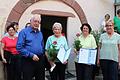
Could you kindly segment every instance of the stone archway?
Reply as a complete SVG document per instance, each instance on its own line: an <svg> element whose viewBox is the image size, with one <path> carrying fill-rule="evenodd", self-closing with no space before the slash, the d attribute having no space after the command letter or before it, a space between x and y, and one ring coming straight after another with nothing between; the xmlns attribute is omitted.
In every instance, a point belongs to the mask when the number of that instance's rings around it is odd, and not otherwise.
<svg viewBox="0 0 120 80"><path fill-rule="evenodd" d="M40 0L19 0L15 6L14 6L9 15L7 19L6 25L10 23L12 21L19 21L20 19L20 18L26 9L33 4L39 1L42 1ZM77 14L81 22L82 23L86 23L87 21L86 17L83 10L78 3L74 0L57 0L55 1L60 1L71 7L73 10L74 8L74 10Z"/></svg>

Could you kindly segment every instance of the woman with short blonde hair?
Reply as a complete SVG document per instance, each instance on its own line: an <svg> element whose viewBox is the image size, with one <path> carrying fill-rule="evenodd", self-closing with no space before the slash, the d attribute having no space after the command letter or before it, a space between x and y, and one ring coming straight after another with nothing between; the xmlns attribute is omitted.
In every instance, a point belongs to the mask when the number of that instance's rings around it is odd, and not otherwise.
<svg viewBox="0 0 120 80"><path fill-rule="evenodd" d="M118 33L114 32L114 24L112 20L109 20L106 24L106 32L102 34L101 34L99 42L100 43L98 53L99 51L98 60L98 64L99 62L102 70L103 76L103 80L118 80L118 62L120 63L118 60L118 56L120 53L120 35Z"/></svg>

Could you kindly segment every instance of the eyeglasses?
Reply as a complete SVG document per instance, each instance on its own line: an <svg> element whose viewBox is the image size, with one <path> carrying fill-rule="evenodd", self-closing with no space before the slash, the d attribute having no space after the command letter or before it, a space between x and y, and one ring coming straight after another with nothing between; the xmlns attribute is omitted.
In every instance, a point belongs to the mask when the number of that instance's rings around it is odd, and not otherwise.
<svg viewBox="0 0 120 80"><path fill-rule="evenodd" d="M106 27L112 27L114 25L106 25Z"/></svg>

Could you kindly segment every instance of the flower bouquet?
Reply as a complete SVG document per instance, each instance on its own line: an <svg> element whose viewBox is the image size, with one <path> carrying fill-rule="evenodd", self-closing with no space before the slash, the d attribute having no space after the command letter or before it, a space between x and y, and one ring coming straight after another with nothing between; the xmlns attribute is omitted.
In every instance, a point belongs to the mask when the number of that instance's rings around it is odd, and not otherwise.
<svg viewBox="0 0 120 80"><path fill-rule="evenodd" d="M57 41L55 41L51 44L52 48L51 46L47 51L49 60L54 62L56 60L58 51L56 48L57 46L56 47Z"/></svg>
<svg viewBox="0 0 120 80"><path fill-rule="evenodd" d="M54 69L56 65L54 62L57 58L57 56L58 50L56 49L57 45L56 47L57 41L55 41L49 46L51 47L47 50L48 56L49 61L51 66L50 71L52 72Z"/></svg>
<svg viewBox="0 0 120 80"><path fill-rule="evenodd" d="M81 35L78 33L76 34L77 38L77 40L76 38L73 45L76 50L79 51L80 48L82 48L82 46L78 37Z"/></svg>

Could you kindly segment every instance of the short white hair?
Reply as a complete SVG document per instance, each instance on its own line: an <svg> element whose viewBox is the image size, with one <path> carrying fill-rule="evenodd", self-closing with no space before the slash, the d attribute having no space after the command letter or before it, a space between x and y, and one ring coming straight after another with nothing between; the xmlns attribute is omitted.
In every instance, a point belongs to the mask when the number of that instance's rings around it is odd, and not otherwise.
<svg viewBox="0 0 120 80"><path fill-rule="evenodd" d="M36 14L32 15L32 16L30 20L31 23L33 20L39 20L37 21L41 22L41 15L37 14Z"/></svg>
<svg viewBox="0 0 120 80"><path fill-rule="evenodd" d="M55 22L52 27L52 29L56 28L56 27L61 29L62 31L62 27L61 23Z"/></svg>

